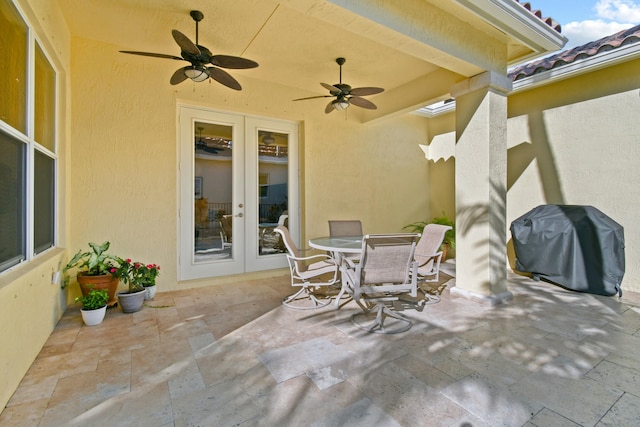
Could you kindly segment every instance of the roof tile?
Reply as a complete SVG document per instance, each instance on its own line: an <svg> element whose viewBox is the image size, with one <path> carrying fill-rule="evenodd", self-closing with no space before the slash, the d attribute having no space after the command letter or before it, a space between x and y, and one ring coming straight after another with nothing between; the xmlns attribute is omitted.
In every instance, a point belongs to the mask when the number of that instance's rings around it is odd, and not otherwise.
<svg viewBox="0 0 640 427"><path fill-rule="evenodd" d="M556 32L561 33L561 25L554 19L550 17L543 17L542 11L537 9L532 10L531 3L527 1L521 2L521 0L515 0L516 3L518 3L535 16L541 20L556 31Z"/></svg>
<svg viewBox="0 0 640 427"><path fill-rule="evenodd" d="M569 50L518 66L512 69L508 75L514 81L555 68L572 63L578 60L588 58L603 52L615 49L630 44L640 42L640 25L638 25L614 34Z"/></svg>

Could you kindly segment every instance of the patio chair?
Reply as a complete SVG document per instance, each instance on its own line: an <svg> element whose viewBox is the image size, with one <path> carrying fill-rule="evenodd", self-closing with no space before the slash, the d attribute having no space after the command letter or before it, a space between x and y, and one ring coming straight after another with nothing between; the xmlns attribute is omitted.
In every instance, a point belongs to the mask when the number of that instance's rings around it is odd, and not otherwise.
<svg viewBox="0 0 640 427"><path fill-rule="evenodd" d="M223 248L232 248L232 225L233 215L223 215L220 220L222 231L221 233L222 245Z"/></svg>
<svg viewBox="0 0 640 427"><path fill-rule="evenodd" d="M439 278L440 265L442 260L443 253L440 249L447 231L453 228L447 225L433 224L427 224L424 228L420 239L417 244L414 257L418 264L418 272L417 276L419 281L428 282L437 282ZM441 300L438 296L429 294L419 286L417 289L425 295L425 303L436 303Z"/></svg>
<svg viewBox="0 0 640 427"><path fill-rule="evenodd" d="M352 315L351 321L359 328L369 332L390 334L403 332L409 330L412 326L412 322L394 309L393 302L399 300L402 294L407 294L415 298L417 294L417 263L414 259L414 253L418 239L421 235L412 233L368 235L363 237L362 250L359 262L355 263L348 258L343 258L343 263L341 267L343 284L349 293L363 311ZM375 315L375 319L367 325L361 323L359 319ZM388 319L392 323L390 328L385 323Z"/></svg>
<svg viewBox="0 0 640 427"><path fill-rule="evenodd" d="M281 226L288 227L288 213L284 213L280 215L277 223L270 223L260 224L259 235L259 254L269 254L286 252L286 248L283 243L281 235L275 232L275 228L280 225Z"/></svg>
<svg viewBox="0 0 640 427"><path fill-rule="evenodd" d="M331 303L331 296L326 297L326 301L320 301L313 291L321 287L330 286L338 282L338 266L330 256L325 254L302 257L301 252L294 243L287 228L282 225L278 225L274 231L280 234L283 242L287 250L287 257L289 265L291 277L291 283L293 287L300 287L300 290L290 296L283 299L282 304L288 307L298 309L313 309L323 307ZM312 306L304 304L311 300Z"/></svg>
<svg viewBox="0 0 640 427"><path fill-rule="evenodd" d="M360 220L329 220L329 229L331 237L338 236L362 236L363 232L362 225Z"/></svg>

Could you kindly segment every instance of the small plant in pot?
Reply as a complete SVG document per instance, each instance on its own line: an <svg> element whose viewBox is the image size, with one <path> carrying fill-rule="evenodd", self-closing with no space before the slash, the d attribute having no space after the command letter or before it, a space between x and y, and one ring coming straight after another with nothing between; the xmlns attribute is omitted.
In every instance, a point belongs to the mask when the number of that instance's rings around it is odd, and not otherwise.
<svg viewBox="0 0 640 427"><path fill-rule="evenodd" d="M147 264L145 265L140 265L137 272L141 277L141 281L144 288L146 292L145 295L145 300L149 300L155 298L156 288L156 279L159 275L160 271L160 266L156 264Z"/></svg>
<svg viewBox="0 0 640 427"><path fill-rule="evenodd" d="M114 271L114 275L120 277L123 282L128 285L128 291L118 292L118 299L123 312L135 312L141 309L147 293L145 288L155 286L155 280L159 273L160 266L153 264L146 264L139 262L134 262L130 258L122 261L119 267Z"/></svg>
<svg viewBox="0 0 640 427"><path fill-rule="evenodd" d="M79 250L67 264L62 271L66 273L70 269L77 268L78 272L76 277L81 289L83 295L87 296L92 289L107 289L109 298L107 306L113 306L117 302L115 296L120 278L112 273L120 266L122 261L120 257L106 253L110 245L110 241L106 241L100 245L93 243L89 243L90 250L86 251Z"/></svg>
<svg viewBox="0 0 640 427"><path fill-rule="evenodd" d="M76 298L75 301L82 304L81 312L84 323L88 326L94 326L102 323L106 313L106 309L109 296L107 290L91 289L88 294Z"/></svg>

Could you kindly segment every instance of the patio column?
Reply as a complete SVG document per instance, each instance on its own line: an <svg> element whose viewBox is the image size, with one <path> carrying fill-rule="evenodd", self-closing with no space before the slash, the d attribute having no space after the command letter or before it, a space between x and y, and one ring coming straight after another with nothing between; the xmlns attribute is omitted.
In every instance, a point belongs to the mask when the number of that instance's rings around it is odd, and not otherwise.
<svg viewBox="0 0 640 427"><path fill-rule="evenodd" d="M450 90L456 101L456 147L455 151L456 207L456 284L451 293L495 304L512 298L512 294L507 290L506 281L507 258L506 253L507 118L507 94L511 89L511 81L507 76L488 71L454 85Z"/></svg>

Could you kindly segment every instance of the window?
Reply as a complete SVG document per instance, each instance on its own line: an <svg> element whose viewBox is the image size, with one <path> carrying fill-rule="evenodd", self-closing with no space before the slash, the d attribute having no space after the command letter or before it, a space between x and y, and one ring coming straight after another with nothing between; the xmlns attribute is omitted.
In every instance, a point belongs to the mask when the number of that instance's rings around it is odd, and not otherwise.
<svg viewBox="0 0 640 427"><path fill-rule="evenodd" d="M55 245L56 171L57 164L56 149L56 72L19 12L9 0L0 0L0 55L3 59L4 69L0 76L0 272L29 259Z"/></svg>

